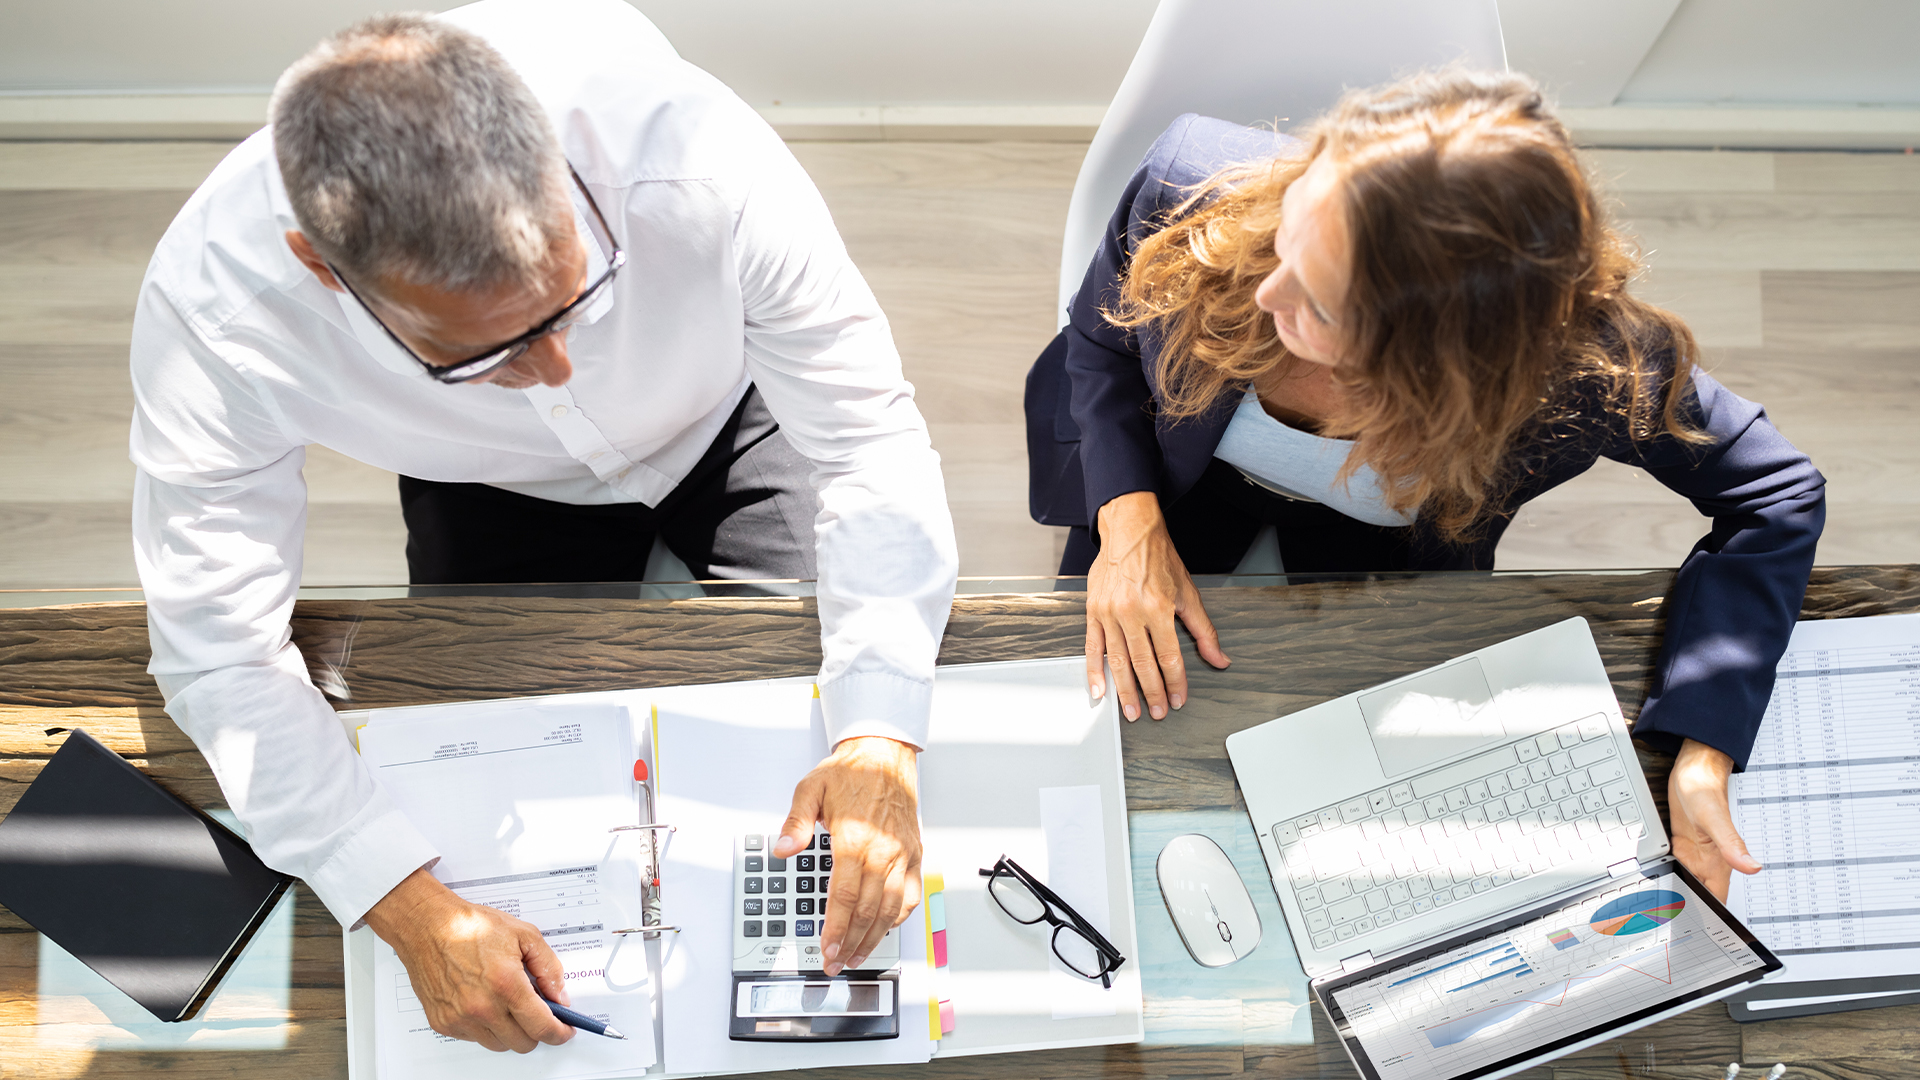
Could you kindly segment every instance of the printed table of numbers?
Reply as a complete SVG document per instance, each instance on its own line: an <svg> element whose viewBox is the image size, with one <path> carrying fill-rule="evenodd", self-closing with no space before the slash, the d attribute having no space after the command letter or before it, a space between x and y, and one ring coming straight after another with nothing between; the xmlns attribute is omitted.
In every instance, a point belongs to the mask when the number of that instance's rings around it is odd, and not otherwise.
<svg viewBox="0 0 1920 1080"><path fill-rule="evenodd" d="M1751 760L1734 785L1735 819L1750 849L1766 866L1762 873L1739 883L1745 922L1779 955L1920 949L1920 618L1909 616L1800 623L1779 666L1776 684Z"/></svg>

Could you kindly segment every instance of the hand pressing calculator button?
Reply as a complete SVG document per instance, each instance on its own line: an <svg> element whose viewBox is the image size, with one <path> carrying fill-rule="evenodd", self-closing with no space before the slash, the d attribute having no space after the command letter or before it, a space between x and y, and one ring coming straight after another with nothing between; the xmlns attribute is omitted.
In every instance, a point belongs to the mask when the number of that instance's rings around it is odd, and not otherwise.
<svg viewBox="0 0 1920 1080"><path fill-rule="evenodd" d="M785 859L773 857L771 847L780 838L778 833L739 836L734 851L735 894L739 912L748 918L736 920L734 974L822 974L826 965L822 940L832 865L830 835L816 831L808 848ZM900 948L898 930L889 931L862 967L871 973L897 969ZM798 918L788 920L789 911Z"/></svg>

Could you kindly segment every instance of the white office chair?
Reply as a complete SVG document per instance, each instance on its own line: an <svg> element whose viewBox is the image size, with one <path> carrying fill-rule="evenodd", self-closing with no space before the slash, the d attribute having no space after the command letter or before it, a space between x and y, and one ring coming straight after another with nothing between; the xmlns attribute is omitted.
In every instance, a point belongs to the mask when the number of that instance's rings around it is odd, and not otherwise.
<svg viewBox="0 0 1920 1080"><path fill-rule="evenodd" d="M1332 105L1344 89L1374 85L1419 69L1459 61L1483 68L1506 69L1505 52L1495 0L1161 0L1132 62L1092 142L1077 178L1068 213L1059 284L1060 325L1065 325L1067 302L1078 288L1120 194L1152 142L1177 115L1192 112L1247 124L1278 121L1282 130L1307 121Z"/></svg>
<svg viewBox="0 0 1920 1080"><path fill-rule="evenodd" d="M1058 293L1060 326L1123 190L1153 141L1177 115L1192 112L1246 124L1275 123L1283 130L1304 123L1329 108L1345 89L1378 84L1419 69L1459 61L1473 66L1505 70L1506 59L1496 0L1161 0L1140 46L1097 131L1076 180L1065 228ZM1277 574L1283 570L1276 531L1264 526L1234 572L1243 575Z"/></svg>

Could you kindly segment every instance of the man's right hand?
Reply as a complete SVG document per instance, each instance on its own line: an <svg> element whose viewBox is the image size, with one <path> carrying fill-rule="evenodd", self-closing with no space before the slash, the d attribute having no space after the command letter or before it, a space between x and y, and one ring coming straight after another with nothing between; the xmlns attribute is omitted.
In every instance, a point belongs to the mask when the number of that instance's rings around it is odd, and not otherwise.
<svg viewBox="0 0 1920 1080"><path fill-rule="evenodd" d="M433 1030L441 1034L478 1043L492 1051L530 1052L538 1042L557 1045L572 1039L575 1031L555 1018L542 998L567 1004L562 965L534 926L491 908L467 903L422 869L411 874L366 913L365 922L399 954ZM539 994L528 980L529 973L539 983Z"/></svg>
<svg viewBox="0 0 1920 1080"><path fill-rule="evenodd" d="M1135 492L1120 496L1102 506L1097 517L1101 548L1088 574L1086 655L1089 690L1095 699L1104 695L1103 658L1111 668L1122 711L1130 722L1140 717L1142 696L1148 713L1157 721L1184 704L1189 690L1175 619L1185 624L1194 637L1200 657L1218 669L1230 665L1190 577L1174 547L1154 492Z"/></svg>

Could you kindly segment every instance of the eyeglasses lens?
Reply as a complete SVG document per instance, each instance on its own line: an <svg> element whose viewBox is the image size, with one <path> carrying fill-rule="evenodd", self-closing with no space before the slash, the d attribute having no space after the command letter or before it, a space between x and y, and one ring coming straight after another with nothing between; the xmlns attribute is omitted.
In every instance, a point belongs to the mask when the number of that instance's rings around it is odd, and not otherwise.
<svg viewBox="0 0 1920 1080"><path fill-rule="evenodd" d="M1098 978L1106 969L1105 959L1097 948L1072 925L1056 927L1052 942L1054 951L1063 963L1078 973L1089 978Z"/></svg>
<svg viewBox="0 0 1920 1080"><path fill-rule="evenodd" d="M989 881L989 892L1006 913L1020 923L1029 924L1040 921L1046 915L1046 904L1013 874L1004 871L994 875Z"/></svg>
<svg viewBox="0 0 1920 1080"><path fill-rule="evenodd" d="M454 383L468 381L485 375L511 362L527 351L529 344L518 344L489 355L436 371L435 376L441 382Z"/></svg>

